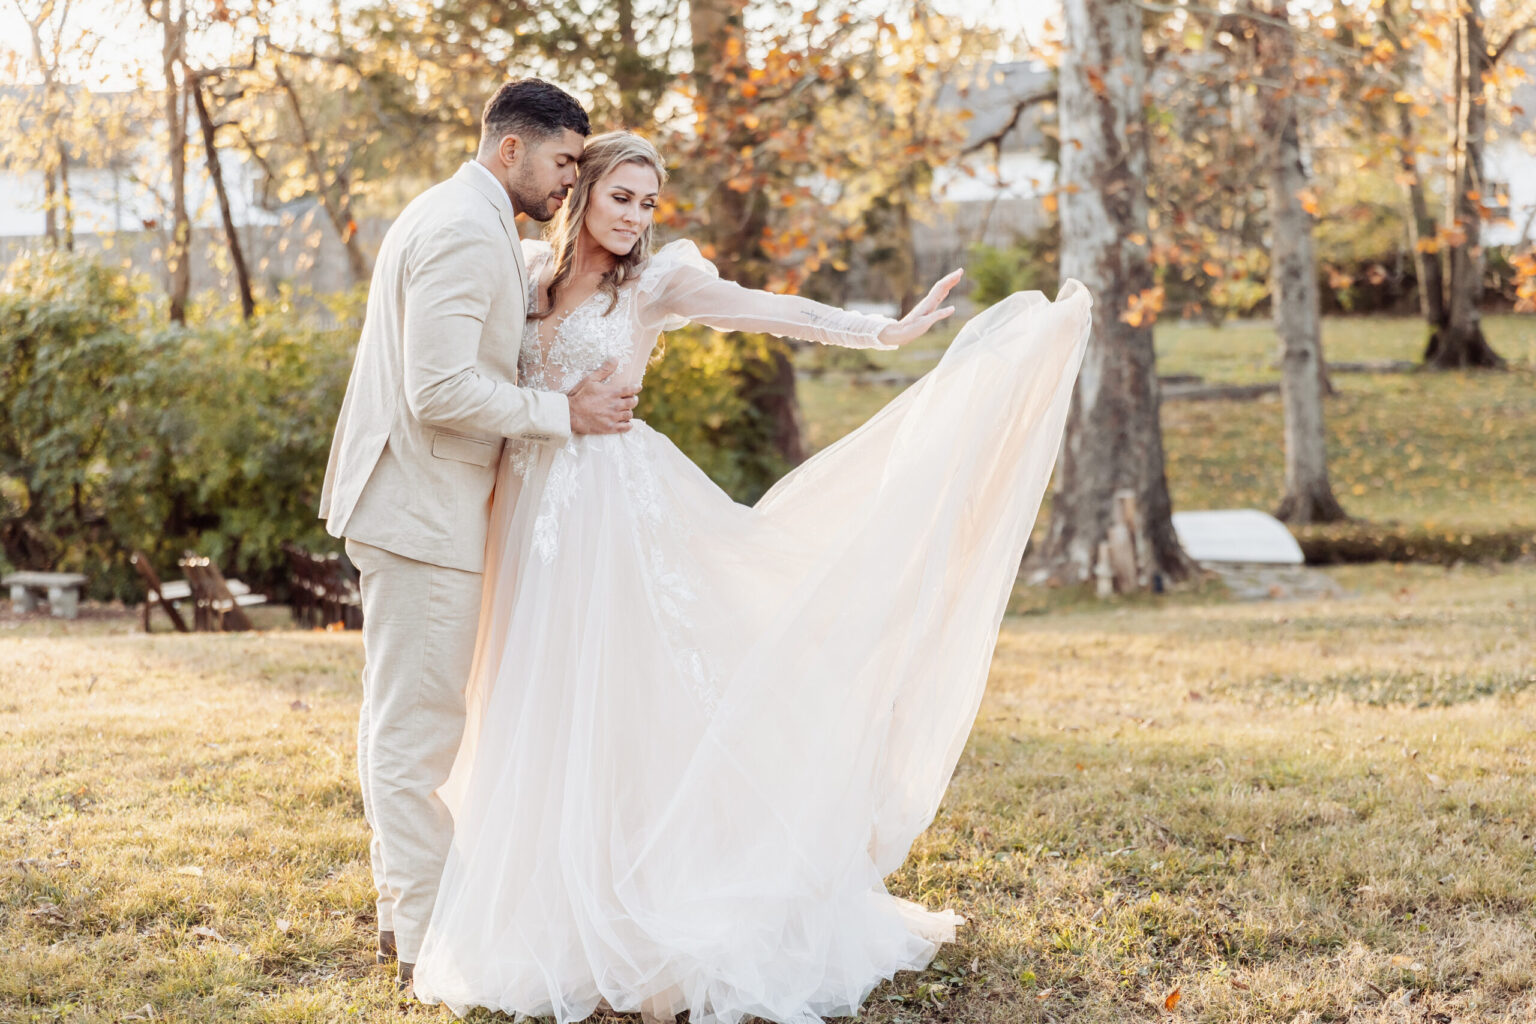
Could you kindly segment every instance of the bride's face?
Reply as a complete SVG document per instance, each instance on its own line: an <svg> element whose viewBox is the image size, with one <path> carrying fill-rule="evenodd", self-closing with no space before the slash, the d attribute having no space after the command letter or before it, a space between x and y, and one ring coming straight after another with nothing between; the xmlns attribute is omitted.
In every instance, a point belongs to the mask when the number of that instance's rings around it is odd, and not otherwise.
<svg viewBox="0 0 1536 1024"><path fill-rule="evenodd" d="M654 170L644 164L624 163L613 168L596 184L590 197L583 227L600 246L616 256L623 256L631 252L653 220L659 195L660 183Z"/></svg>

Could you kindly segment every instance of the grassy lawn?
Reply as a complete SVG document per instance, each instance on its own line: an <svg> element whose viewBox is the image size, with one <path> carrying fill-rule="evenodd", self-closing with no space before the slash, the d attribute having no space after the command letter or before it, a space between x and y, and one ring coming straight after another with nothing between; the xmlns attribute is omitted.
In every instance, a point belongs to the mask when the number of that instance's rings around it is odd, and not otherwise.
<svg viewBox="0 0 1536 1024"><path fill-rule="evenodd" d="M1326 409L1333 487L1351 516L1379 523L1458 533L1521 527L1536 530L1536 317L1496 316L1485 321L1490 341L1515 367L1511 373L1338 374ZM1278 502L1283 480L1283 412L1277 396L1253 401L1166 402L1162 411L1170 488L1176 509L1247 507L1272 509ZM1274 332L1266 325L1233 325L1216 328L1160 325L1156 334L1160 374L1195 373L1216 384L1277 381ZM846 373L829 372L819 378L801 379L801 394L813 449L825 446L854 428L897 393L897 385L854 383ZM1422 346L1421 325L1412 319L1336 318L1325 322L1324 349L1330 362L1416 360ZM932 364L948 338L942 335L936 343L920 340L912 352L872 353L870 359L883 369L918 374Z"/></svg>
<svg viewBox="0 0 1536 1024"><path fill-rule="evenodd" d="M933 968L877 989L863 1019L897 1022L1157 1021L1176 990L1176 1017L1196 1022L1536 1020L1531 931L1536 908L1536 749L1536 564L1492 568L1371 567L1329 570L1352 597L1327 601L1095 605L1007 619L982 715L939 817L892 885L915 900L954 907L972 922ZM360 643L357 634L283 632L217 636L140 635L127 618L102 617L72 625L0 619L0 1017L7 1022L441 1020L447 1012L398 1005L371 961L371 895L353 763Z"/></svg>
<svg viewBox="0 0 1536 1024"><path fill-rule="evenodd" d="M892 884L904 896L958 910L972 922L932 968L877 989L862 1018L877 1024L1158 1021L1526 1024L1536 1019L1536 765L1536 559L1495 566L1374 565L1325 570L1347 597L1233 604L1210 582L1165 598L1102 603L1020 588L1004 626L987 699L942 810ZM353 758L361 644L358 635L285 631L282 609L259 608L258 635L143 636L130 615L95 609L77 623L0 615L0 1021L11 1022L447 1020L446 1012L398 1003L372 958L371 888ZM1355 516L1452 532L1536 525L1536 318L1491 318L1494 345L1517 365L1511 374L1340 375L1328 409L1335 488ZM1266 401L1165 404L1170 479L1177 507L1272 506L1280 488L1280 406ZM1160 369L1234 382L1275 379L1271 333L1257 327L1159 328ZM802 393L814 445L829 444L891 398L897 387L853 383L858 357L810 353ZM1419 340L1413 321L1330 320L1326 344L1331 360L1412 359ZM869 357L884 371L918 374L937 359L944 337L922 349Z"/></svg>

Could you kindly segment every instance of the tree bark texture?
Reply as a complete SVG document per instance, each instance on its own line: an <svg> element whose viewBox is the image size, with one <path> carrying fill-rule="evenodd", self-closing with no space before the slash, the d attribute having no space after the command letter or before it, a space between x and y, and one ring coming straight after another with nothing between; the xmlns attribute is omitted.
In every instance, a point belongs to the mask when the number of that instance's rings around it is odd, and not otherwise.
<svg viewBox="0 0 1536 1024"><path fill-rule="evenodd" d="M1069 413L1042 561L1053 580L1075 584L1092 581L1096 558L1115 520L1115 493L1129 490L1141 515L1142 536L1136 540L1148 568L1173 581L1191 576L1196 567L1179 545L1171 523L1171 506L1165 474L1151 325L1133 325L1122 317L1132 298L1154 285L1148 250L1147 145L1144 116L1145 71L1140 8L1131 0L1065 0L1066 51L1063 55L1058 107L1061 141L1061 274L1081 280L1095 297L1094 326Z"/></svg>
<svg viewBox="0 0 1536 1024"><path fill-rule="evenodd" d="M1457 140L1453 186L1448 201L1448 218L1456 239L1449 248L1449 268L1445 320L1432 334L1423 359L1426 369L1505 368L1505 360L1492 349L1481 330L1480 310L1484 256L1481 240L1482 203L1485 186L1483 160L1487 113L1484 77L1491 67L1481 12L1481 0L1463 0L1457 36Z"/></svg>
<svg viewBox="0 0 1536 1024"><path fill-rule="evenodd" d="M250 278L241 243L234 222L216 146L216 131L205 101L201 76L189 70L187 85L192 97L199 121L208 171L214 186L227 245L237 280L243 319L248 321L254 316L254 300Z"/></svg>
<svg viewBox="0 0 1536 1024"><path fill-rule="evenodd" d="M1271 288L1282 351L1282 395L1284 410L1284 493L1275 516L1289 523L1331 522L1347 517L1331 489L1327 468L1321 366L1320 302L1310 214L1303 207L1301 194L1308 184L1301 148L1292 34L1273 22L1289 17L1285 0L1270 0L1258 9L1268 20L1257 25L1260 78L1272 85L1261 95L1261 119L1268 166L1268 192L1271 227Z"/></svg>
<svg viewBox="0 0 1536 1024"><path fill-rule="evenodd" d="M695 86L698 90L703 117L725 119L741 105L734 81L745 81L749 67L743 23L747 0L690 0L689 15ZM760 243L769 213L765 197L757 190L738 192L720 181L709 195L705 240L713 245L722 276L748 287L761 287L767 278L767 260ZM785 346L775 346L766 360L751 359L743 370L740 392L765 424L772 451L793 466L808 458L803 421L797 398L793 363ZM720 126L702 125L702 132L726 136L719 141L727 152L736 152L756 140L742 125L728 130Z"/></svg>
<svg viewBox="0 0 1536 1024"><path fill-rule="evenodd" d="M166 253L167 285L169 307L168 316L171 323L184 324L190 288L190 248L191 226L187 208L185 184L186 173L185 158L186 140L185 93L177 77L177 67L183 64L187 22L186 0L181 0L178 10L171 0L161 0L157 14L151 0L144 0L147 12L160 26L162 37L162 63L168 156L172 192L171 229Z"/></svg>
<svg viewBox="0 0 1536 1024"><path fill-rule="evenodd" d="M1428 251L1437 236L1437 224L1430 211L1418 162L1417 135L1409 103L1397 103L1401 166L1404 173L1405 189L1410 209L1409 224L1417 277L1421 313L1433 331L1445 324L1444 289L1441 260L1437 251Z"/></svg>

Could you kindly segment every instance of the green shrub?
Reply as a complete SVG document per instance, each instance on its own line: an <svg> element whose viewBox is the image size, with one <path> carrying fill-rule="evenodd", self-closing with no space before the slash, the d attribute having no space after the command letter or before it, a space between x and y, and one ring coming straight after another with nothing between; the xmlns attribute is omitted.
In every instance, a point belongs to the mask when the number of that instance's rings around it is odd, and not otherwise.
<svg viewBox="0 0 1536 1024"><path fill-rule="evenodd" d="M790 468L772 447L770 426L744 394L743 377L749 386L776 353L788 352L785 341L763 335L726 335L693 324L668 334L649 365L636 415L673 440L683 452L738 501L753 502Z"/></svg>
<svg viewBox="0 0 1536 1024"><path fill-rule="evenodd" d="M133 598L143 592L126 557L135 548L145 549L162 573L170 573L182 549L193 548L257 583L279 582L284 540L325 548L329 542L314 515L332 429L350 364L354 333L308 328L290 301L275 302L251 323L216 322L185 328L157 323L125 277L85 258L49 253L20 257L7 271L0 314L0 543L11 566L85 571L94 597Z"/></svg>
<svg viewBox="0 0 1536 1024"><path fill-rule="evenodd" d="M1050 229L1034 237L1020 238L1005 249L979 243L972 247L966 274L973 286L970 298L980 307L987 307L1018 291L1038 290L1050 296L1055 294L1059 279L1059 230L1053 225Z"/></svg>
<svg viewBox="0 0 1536 1024"><path fill-rule="evenodd" d="M195 549L257 586L281 593L287 580L281 544L292 541L317 550L336 550L315 514L329 446L355 349L356 329L317 329L289 294L268 303L251 323L219 318L187 327L166 325L124 276L86 258L47 253L21 257L7 270L0 307L0 559L10 567L84 571L94 598L138 599L143 591L127 555L142 548L163 575L172 575L183 550ZM788 468L772 448L769 426L746 397L758 370L786 345L765 336L729 336L694 326L670 334L648 371L639 414L668 436L738 500L754 501ZM349 293L329 300L342 323L356 321L359 294Z"/></svg>

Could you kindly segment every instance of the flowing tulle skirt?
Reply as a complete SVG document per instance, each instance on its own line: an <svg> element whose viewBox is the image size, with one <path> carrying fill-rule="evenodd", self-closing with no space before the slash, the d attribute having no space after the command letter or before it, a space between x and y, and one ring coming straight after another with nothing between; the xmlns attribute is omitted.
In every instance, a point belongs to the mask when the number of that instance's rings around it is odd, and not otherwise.
<svg viewBox="0 0 1536 1024"><path fill-rule="evenodd" d="M858 430L790 473L753 508L736 505L664 437L638 422L627 435L578 437L563 448L515 451L501 470L466 736L445 794L457 829L415 979L420 999L575 1022L604 1002L619 1010L691 1011L693 1024L757 1017L797 1024L854 1012L873 987L899 970L924 968L961 919L890 896L882 885L935 814L978 708L1006 601L1057 452L1090 321L1090 297L1072 281L1053 304L1038 293L1015 295L969 322L937 367Z"/></svg>

